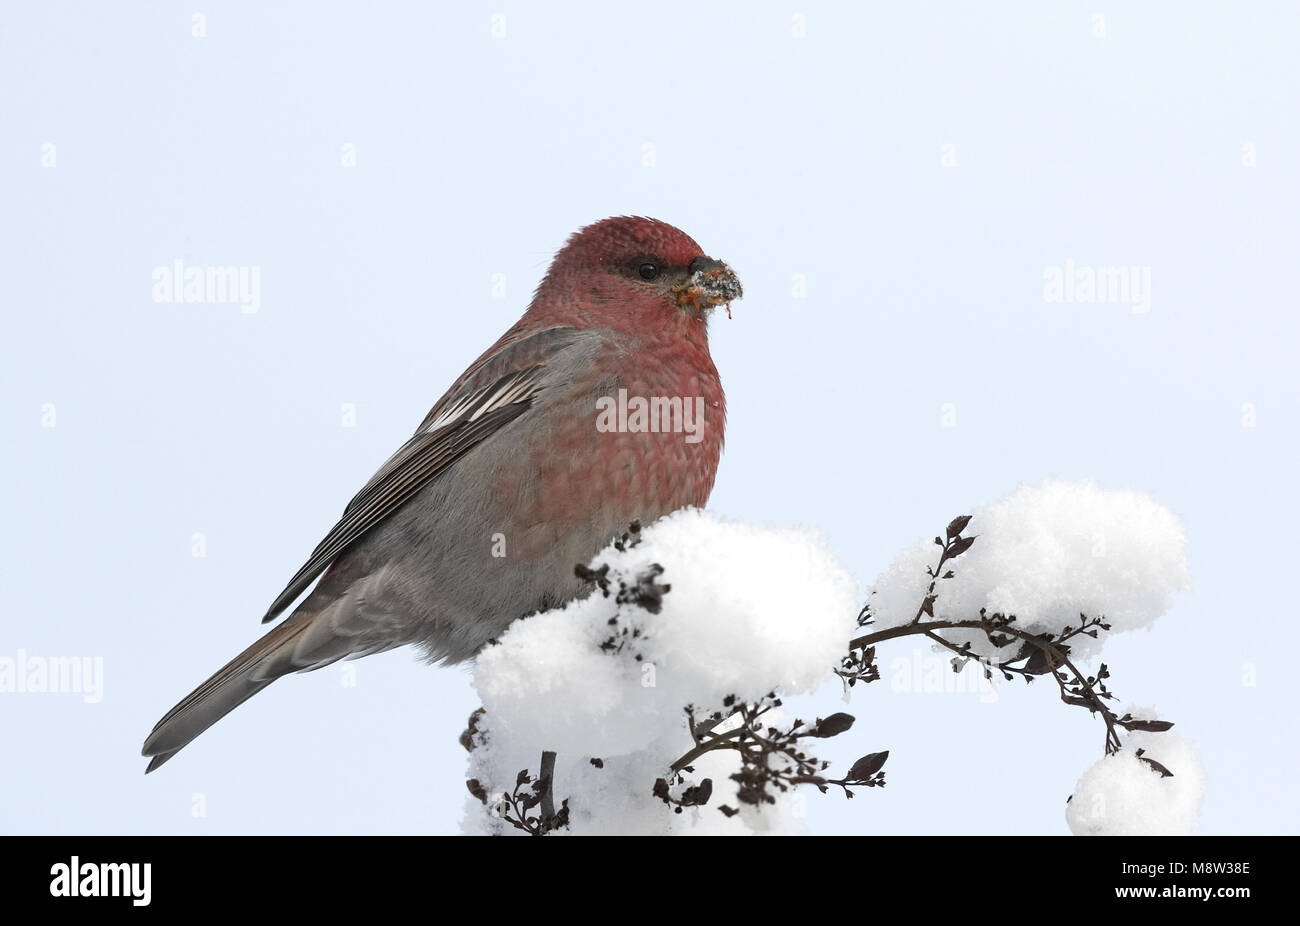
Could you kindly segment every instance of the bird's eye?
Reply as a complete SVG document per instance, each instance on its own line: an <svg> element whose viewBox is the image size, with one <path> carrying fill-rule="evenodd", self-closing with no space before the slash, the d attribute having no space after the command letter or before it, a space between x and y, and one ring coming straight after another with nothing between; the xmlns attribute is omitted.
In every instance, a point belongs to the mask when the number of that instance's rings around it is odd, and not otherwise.
<svg viewBox="0 0 1300 926"><path fill-rule="evenodd" d="M638 274L643 280L650 281L656 279L660 273L660 268L656 263L650 262L644 262L638 266Z"/></svg>

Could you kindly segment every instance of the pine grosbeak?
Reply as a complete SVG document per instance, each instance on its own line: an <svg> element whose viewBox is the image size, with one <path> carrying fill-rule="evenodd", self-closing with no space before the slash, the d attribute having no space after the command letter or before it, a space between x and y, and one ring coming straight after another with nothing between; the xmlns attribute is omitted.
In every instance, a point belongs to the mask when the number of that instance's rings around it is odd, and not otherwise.
<svg viewBox="0 0 1300 926"><path fill-rule="evenodd" d="M595 223L574 234L555 258L524 316L462 374L417 429L350 502L341 518L273 603L263 620L275 619L321 577L290 616L221 669L164 716L143 744L151 772L227 713L283 675L415 643L431 661L454 663L469 659L517 618L563 604L585 590L573 567L587 562L635 519L646 523L684 506L703 506L710 495L723 443L726 399L707 344L707 321L712 309L742 296L738 278L680 230L654 219L618 217ZM620 409L599 423L598 406L609 411L617 395Z"/></svg>

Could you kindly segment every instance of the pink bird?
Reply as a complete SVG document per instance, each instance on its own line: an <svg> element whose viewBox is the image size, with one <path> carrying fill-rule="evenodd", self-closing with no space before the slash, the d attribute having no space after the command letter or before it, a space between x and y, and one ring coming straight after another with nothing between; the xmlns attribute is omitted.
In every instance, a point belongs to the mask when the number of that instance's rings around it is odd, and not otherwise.
<svg viewBox="0 0 1300 926"><path fill-rule="evenodd" d="M415 643L432 662L457 663L471 658L516 619L564 604L586 589L573 568L588 561L634 520L648 523L683 506L703 506L711 493L724 440L725 396L709 350L707 323L712 310L743 295L735 274L675 227L649 218L616 217L583 228L559 251L523 317L461 375L415 431L349 503L340 519L271 605L263 621L272 621L321 578L289 616L165 714L143 744L151 772L234 708L284 675Z"/></svg>

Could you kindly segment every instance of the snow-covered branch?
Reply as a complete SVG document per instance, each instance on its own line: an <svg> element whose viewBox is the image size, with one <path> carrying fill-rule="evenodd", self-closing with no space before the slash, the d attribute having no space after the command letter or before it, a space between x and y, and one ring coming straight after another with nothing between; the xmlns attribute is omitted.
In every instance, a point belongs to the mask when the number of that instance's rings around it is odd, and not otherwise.
<svg viewBox="0 0 1300 926"><path fill-rule="evenodd" d="M636 525L577 573L594 583L593 595L516 623L478 658L474 681L484 703L461 740L471 751L466 831L500 833L801 833L795 794L803 784L852 796L856 788L882 786L887 750L869 751L840 775L812 752L819 740L849 732L855 718L839 711L809 722L783 715L782 697L811 692L838 675L846 691L879 679L875 647L903 636L919 636L953 655L954 672L974 660L989 679L1052 677L1062 701L1099 715L1105 731L1104 759L1084 776L1068 806L1067 821L1075 833L1185 832L1193 825L1202 789L1200 767L1185 746L1151 710L1115 710L1108 665L1085 669L1109 633L1150 625L1188 581L1182 527L1168 510L1136 492L1107 492L1089 484L1052 482L1021 488L1004 500L953 520L942 535L904 551L877 581L862 609L855 584L813 532L728 523L699 510L682 510L643 530Z"/></svg>

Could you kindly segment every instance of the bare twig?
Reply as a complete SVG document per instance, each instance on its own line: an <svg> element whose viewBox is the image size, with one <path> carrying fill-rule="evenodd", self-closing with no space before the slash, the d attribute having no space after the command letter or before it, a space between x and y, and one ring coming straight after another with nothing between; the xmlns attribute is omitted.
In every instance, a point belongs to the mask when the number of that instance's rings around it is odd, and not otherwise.
<svg viewBox="0 0 1300 926"><path fill-rule="evenodd" d="M540 760L539 773L539 782L543 788L541 803L542 821L551 821L555 816L555 810L553 784L556 755L555 751L544 751Z"/></svg>

